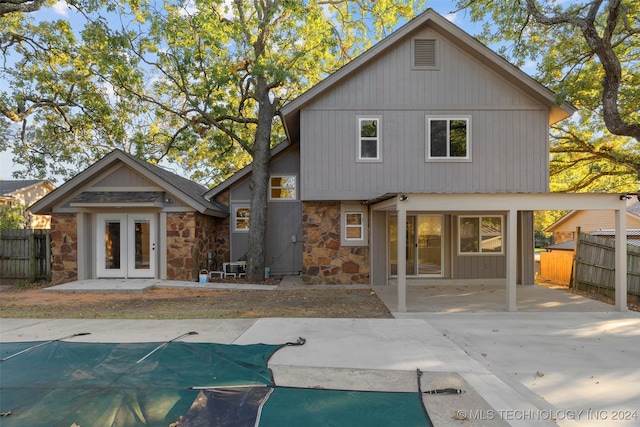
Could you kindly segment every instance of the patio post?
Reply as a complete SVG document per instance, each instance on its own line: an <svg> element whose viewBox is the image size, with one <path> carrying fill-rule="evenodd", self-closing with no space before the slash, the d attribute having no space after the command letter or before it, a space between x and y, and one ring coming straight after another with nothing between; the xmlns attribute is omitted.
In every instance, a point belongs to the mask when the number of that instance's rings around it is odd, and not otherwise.
<svg viewBox="0 0 640 427"><path fill-rule="evenodd" d="M615 308L618 311L627 311L627 253L626 208L625 202L625 209L619 209L615 211L615 224L616 228L615 233Z"/></svg>
<svg viewBox="0 0 640 427"><path fill-rule="evenodd" d="M402 201L398 200L397 207L398 210L397 239L397 294L398 303L397 312L407 312L406 301L406 209Z"/></svg>
<svg viewBox="0 0 640 427"><path fill-rule="evenodd" d="M517 256L518 252L517 239L517 217L518 211L512 209L507 212L506 223L506 230L507 242L503 242L503 248L505 249L506 259L506 310L510 312L517 311L516 293L517 271Z"/></svg>

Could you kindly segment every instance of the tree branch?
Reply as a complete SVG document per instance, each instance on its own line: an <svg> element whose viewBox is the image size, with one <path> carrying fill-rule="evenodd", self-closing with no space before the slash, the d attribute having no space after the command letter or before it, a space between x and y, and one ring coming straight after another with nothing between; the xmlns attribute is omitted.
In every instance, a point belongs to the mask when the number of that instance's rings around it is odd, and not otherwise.
<svg viewBox="0 0 640 427"><path fill-rule="evenodd" d="M0 16L2 16L11 13L28 13L36 11L42 8L46 1L47 0L4 0L0 2Z"/></svg>

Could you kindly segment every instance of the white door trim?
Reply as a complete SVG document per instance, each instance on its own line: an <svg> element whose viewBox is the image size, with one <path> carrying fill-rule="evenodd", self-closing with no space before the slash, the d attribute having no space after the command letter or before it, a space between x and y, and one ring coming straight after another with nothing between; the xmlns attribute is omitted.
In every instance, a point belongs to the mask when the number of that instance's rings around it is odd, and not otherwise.
<svg viewBox="0 0 640 427"><path fill-rule="evenodd" d="M96 258L95 262L96 270L96 277L101 278L156 278L156 215L152 213L133 213L129 214L119 213L98 213L96 217ZM136 268L136 256L141 257L140 253L136 254L136 222L148 223L147 232L143 244L148 247L143 248L142 254L146 255L144 264L148 268ZM107 248L107 223L119 223L119 234L112 236L111 243L119 246Z"/></svg>

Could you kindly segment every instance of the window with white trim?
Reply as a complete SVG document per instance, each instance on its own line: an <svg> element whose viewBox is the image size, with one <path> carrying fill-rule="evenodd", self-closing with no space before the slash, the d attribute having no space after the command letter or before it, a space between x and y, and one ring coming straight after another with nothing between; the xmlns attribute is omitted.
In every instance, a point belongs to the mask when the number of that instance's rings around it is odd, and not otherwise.
<svg viewBox="0 0 640 427"><path fill-rule="evenodd" d="M459 216L459 255L487 254L502 254L504 238L503 231L503 216Z"/></svg>
<svg viewBox="0 0 640 427"><path fill-rule="evenodd" d="M250 214L250 208L248 204L246 205L236 205L234 208L234 231L243 232L248 232L250 224L249 220Z"/></svg>
<svg viewBox="0 0 640 427"><path fill-rule="evenodd" d="M427 161L442 160L470 160L471 156L471 117L431 117L427 116L426 121L427 147Z"/></svg>
<svg viewBox="0 0 640 427"><path fill-rule="evenodd" d="M269 183L269 190L270 200L296 200L296 175L271 175Z"/></svg>
<svg viewBox="0 0 640 427"><path fill-rule="evenodd" d="M345 214L345 240L362 240L364 233L364 216L363 212L350 212L346 211Z"/></svg>
<svg viewBox="0 0 640 427"><path fill-rule="evenodd" d="M380 143L381 121L379 116L372 116L370 117L358 117L358 161L381 161L381 147Z"/></svg>
<svg viewBox="0 0 640 427"><path fill-rule="evenodd" d="M341 224L340 242L341 246L368 246L368 207L359 202L342 202L340 210Z"/></svg>

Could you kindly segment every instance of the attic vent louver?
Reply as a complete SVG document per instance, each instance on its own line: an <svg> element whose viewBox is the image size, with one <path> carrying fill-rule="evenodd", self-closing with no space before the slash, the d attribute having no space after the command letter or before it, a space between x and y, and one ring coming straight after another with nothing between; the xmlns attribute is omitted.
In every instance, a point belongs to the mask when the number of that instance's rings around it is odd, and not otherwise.
<svg viewBox="0 0 640 427"><path fill-rule="evenodd" d="M420 69L428 68L432 69L437 67L437 44L435 39L413 39L413 62L412 67Z"/></svg>

